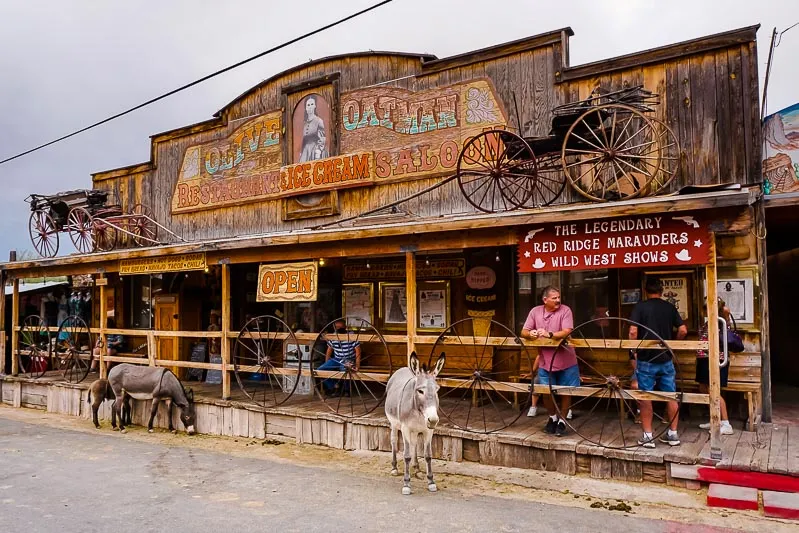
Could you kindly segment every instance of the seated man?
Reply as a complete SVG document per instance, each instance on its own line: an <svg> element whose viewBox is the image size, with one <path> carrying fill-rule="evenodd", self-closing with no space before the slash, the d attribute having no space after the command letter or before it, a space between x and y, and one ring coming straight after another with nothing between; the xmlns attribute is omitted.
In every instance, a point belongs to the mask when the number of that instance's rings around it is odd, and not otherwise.
<svg viewBox="0 0 799 533"><path fill-rule="evenodd" d="M124 342L124 338L122 335L110 334L106 334L106 356L114 356L123 349ZM90 372L94 372L98 370L101 341L99 336L93 352L95 357L92 359ZM112 317L107 318L106 328L112 329L116 328L115 320ZM108 362L107 368L109 371L114 363Z"/></svg>
<svg viewBox="0 0 799 533"><path fill-rule="evenodd" d="M338 371L343 372L348 369L358 372L360 368L361 356L361 348L359 340L351 340L347 331L345 322L342 320L337 320L334 324L335 333L327 336L327 347L325 355L325 362L317 368L317 370ZM323 380L322 385L327 395L335 395L336 382L336 378L332 378ZM339 389L338 393L344 393L348 392L348 383L344 387Z"/></svg>

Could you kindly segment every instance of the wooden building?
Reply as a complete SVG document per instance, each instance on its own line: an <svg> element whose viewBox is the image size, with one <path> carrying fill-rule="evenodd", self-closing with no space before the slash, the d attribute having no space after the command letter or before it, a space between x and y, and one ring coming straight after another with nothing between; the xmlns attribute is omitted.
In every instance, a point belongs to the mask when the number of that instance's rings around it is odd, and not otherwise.
<svg viewBox="0 0 799 533"><path fill-rule="evenodd" d="M413 349L427 358L439 335L466 318L492 320L516 335L544 285L558 285L578 324L607 316L628 317L648 275L666 279L691 333L690 341L675 344L687 397L698 403L718 402L718 378L709 396L696 393L691 383L697 348L717 353L715 327L707 344L696 340L704 318L703 303L726 286L747 351L731 356L728 395L744 399L744 420L753 428L770 404L764 245L756 236L764 222L760 195L761 143L755 27L750 27L579 66L569 65L569 27L445 59L405 53L367 52L314 60L271 77L220 109L210 120L152 136L149 162L93 174L92 187L118 199L125 213L142 203L174 235L159 231L161 245L135 248L122 235L117 250L1 264L2 275L14 282L25 277L90 274L96 279L93 331L104 337L109 331L104 318L113 316L117 325L110 332L126 335L126 350L101 362L121 361L172 367L187 381L189 368L222 371L221 382L210 394L225 399L235 396L234 345L251 318L270 314L294 330L297 342L312 344L321 328L340 315L366 319L385 338L388 353L370 362L377 370L400 366ZM548 205L486 213L470 202L456 174L464 146L487 130L507 130L525 138L544 138L551 132L557 106L641 85L660 99L649 114L671 128L680 147L673 179L661 193L592 203L569 185ZM673 251L663 241L617 242L618 254L596 259L583 252L558 256L545 248L526 264L524 253L536 228L563 247L572 230L587 242L598 236L657 234L662 222L664 231L693 236ZM623 372L630 346L620 343L592 359L605 372ZM219 342L220 362L194 356L198 342ZM525 381L530 364L518 355L510 381ZM698 438L682 459L696 460L708 438ZM452 377L469 372L471 367L452 356ZM493 329L486 337L499 354L505 346ZM19 323L13 314L11 349L18 344ZM551 341L525 342L532 353ZM721 451L716 416L713 452ZM477 453L463 443L459 457ZM359 216L407 198L393 208ZM582 348L608 348L587 342Z"/></svg>

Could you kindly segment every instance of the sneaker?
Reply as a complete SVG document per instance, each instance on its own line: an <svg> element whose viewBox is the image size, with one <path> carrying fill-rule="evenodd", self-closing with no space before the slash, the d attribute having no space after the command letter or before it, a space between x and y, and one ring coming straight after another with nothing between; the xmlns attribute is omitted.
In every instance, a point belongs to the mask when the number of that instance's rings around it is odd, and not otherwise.
<svg viewBox="0 0 799 533"><path fill-rule="evenodd" d="M528 417L533 417L537 416L537 406L531 406L528 411L527 414Z"/></svg>
<svg viewBox="0 0 799 533"><path fill-rule="evenodd" d="M675 446L680 445L679 435L669 435L668 431L662 435L659 440L662 442L667 444L671 446Z"/></svg>
<svg viewBox="0 0 799 533"><path fill-rule="evenodd" d="M550 416L547 421L546 425L544 429L545 433L551 434L555 434L556 423Z"/></svg>
<svg viewBox="0 0 799 533"><path fill-rule="evenodd" d="M571 409L569 409L566 416L566 419L571 420L573 419L573 414Z"/></svg>
<svg viewBox="0 0 799 533"><path fill-rule="evenodd" d="M711 424L708 422L706 423L699 424L699 428L704 430L708 430L711 428Z"/></svg>
<svg viewBox="0 0 799 533"><path fill-rule="evenodd" d="M642 436L638 441L638 445L643 447L648 448L654 449L656 446L655 442L650 438L644 437L646 436Z"/></svg>
<svg viewBox="0 0 799 533"><path fill-rule="evenodd" d="M734 432L733 428L729 422L725 423L722 423L720 427L720 434L723 435L732 435Z"/></svg>
<svg viewBox="0 0 799 533"><path fill-rule="evenodd" d="M566 431L566 425L564 421L563 420L559 420L556 426L555 433L557 437L563 436Z"/></svg>

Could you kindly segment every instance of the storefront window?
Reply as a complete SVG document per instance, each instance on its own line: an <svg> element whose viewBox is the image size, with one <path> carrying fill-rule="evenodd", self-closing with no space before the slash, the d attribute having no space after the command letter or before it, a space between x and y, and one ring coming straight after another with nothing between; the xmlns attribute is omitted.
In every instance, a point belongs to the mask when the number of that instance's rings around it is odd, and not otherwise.
<svg viewBox="0 0 799 533"><path fill-rule="evenodd" d="M152 329L154 321L153 306L153 296L160 292L162 284L162 277L159 273L155 275L138 275L129 277L130 289L130 300L131 304L130 313L130 328L135 329Z"/></svg>

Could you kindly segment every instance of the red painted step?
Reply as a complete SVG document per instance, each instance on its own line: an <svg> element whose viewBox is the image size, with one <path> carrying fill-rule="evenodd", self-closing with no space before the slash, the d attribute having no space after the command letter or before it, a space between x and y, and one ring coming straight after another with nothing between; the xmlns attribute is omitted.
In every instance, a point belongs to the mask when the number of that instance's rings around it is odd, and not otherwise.
<svg viewBox="0 0 799 533"><path fill-rule="evenodd" d="M717 469L711 466L695 465L683 465L671 463L671 476L675 478L701 481L708 483L713 483L788 493L799 493L799 477L777 474Z"/></svg>
<svg viewBox="0 0 799 533"><path fill-rule="evenodd" d="M758 490L753 488L723 485L721 484L710 484L707 495L707 505L714 507L721 507L740 510L758 510Z"/></svg>
<svg viewBox="0 0 799 533"><path fill-rule="evenodd" d="M774 517L788 519L799 520L799 494L770 491L763 491L764 514L769 517Z"/></svg>

